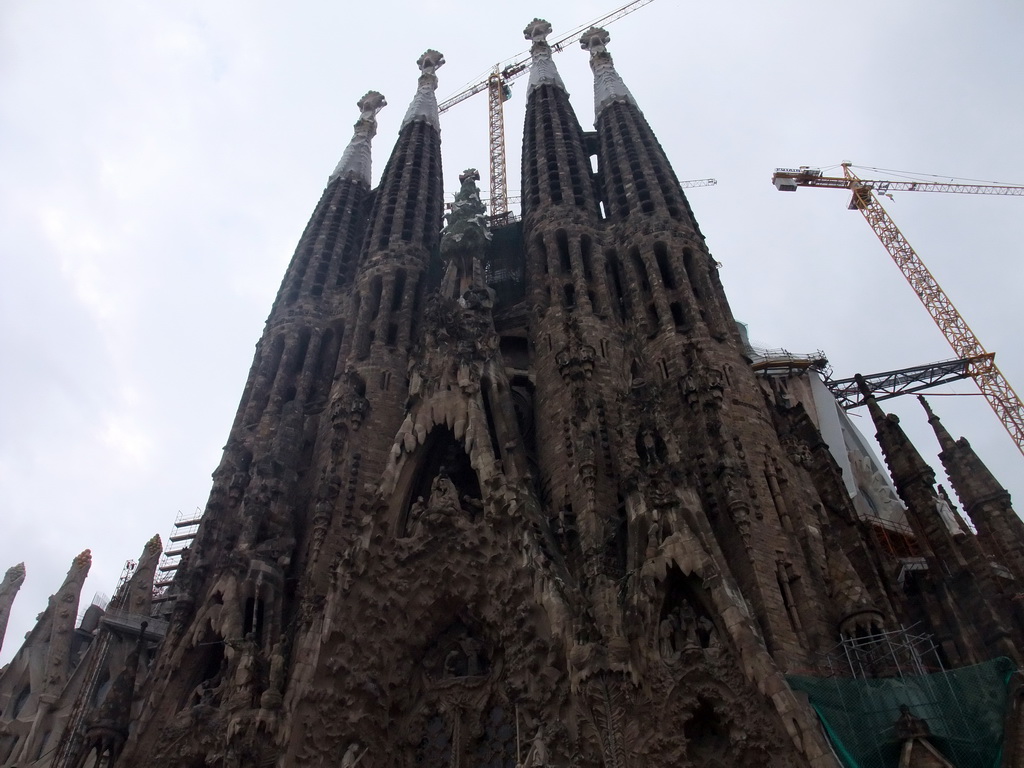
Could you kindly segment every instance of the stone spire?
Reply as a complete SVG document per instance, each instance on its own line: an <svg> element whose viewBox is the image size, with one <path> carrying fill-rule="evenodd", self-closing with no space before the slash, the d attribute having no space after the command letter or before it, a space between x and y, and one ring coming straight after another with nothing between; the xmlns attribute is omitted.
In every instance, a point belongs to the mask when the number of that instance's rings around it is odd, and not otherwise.
<svg viewBox="0 0 1024 768"><path fill-rule="evenodd" d="M435 73L445 62L443 55L436 50L428 49L417 61L421 74L418 81L418 88L403 120L402 127L414 121L419 120L425 121L440 130L437 100L435 94L438 83L438 79Z"/></svg>
<svg viewBox="0 0 1024 768"><path fill-rule="evenodd" d="M0 648L2 648L4 638L13 602L25 579L26 571L24 563L20 563L7 570L2 582L0 582Z"/></svg>
<svg viewBox="0 0 1024 768"><path fill-rule="evenodd" d="M368 91L357 103L361 115L354 125L354 133L337 166L331 175L330 180L344 175L371 185L371 142L377 131L376 115L387 103L383 95L375 91Z"/></svg>
<svg viewBox="0 0 1024 768"><path fill-rule="evenodd" d="M922 457L900 426L898 417L892 414L886 415L875 401L865 380L857 374L856 381L868 407L877 431L876 436L898 492L907 507L908 520L928 562L929 580L950 618L960 624L960 637L966 647L974 646L969 637L976 632L984 647L973 647L970 651L974 659L980 659L992 651L1019 658L1000 616L991 599L998 591L990 571L975 572L969 567L967 553L957 544L949 525L942 515L942 501L935 489L935 473ZM967 621L968 610L973 619Z"/></svg>
<svg viewBox="0 0 1024 768"><path fill-rule="evenodd" d="M71 651L81 591L91 566L91 551L87 549L75 557L62 586L50 600L50 638L43 684L43 693L55 696L59 695L71 671Z"/></svg>
<svg viewBox="0 0 1024 768"><path fill-rule="evenodd" d="M940 420L933 412L928 402L924 396L918 396L919 401L925 410L928 418L929 423L932 427L940 444L942 451L948 451L954 449L956 444L952 437L942 424Z"/></svg>
<svg viewBox="0 0 1024 768"><path fill-rule="evenodd" d="M524 30L524 36L533 43L531 47L532 62L527 93L528 95L542 85L549 84L565 91L565 87L552 58L552 49L546 38L552 32L552 25L544 19L535 18Z"/></svg>
<svg viewBox="0 0 1024 768"><path fill-rule="evenodd" d="M582 34L580 42L582 48L590 52L590 63L595 79L595 120L608 105L617 102L625 102L636 106L636 102L616 70L611 55L605 48L610 39L609 32L599 27L592 27Z"/></svg>
<svg viewBox="0 0 1024 768"><path fill-rule="evenodd" d="M126 612L137 615L148 616L152 603L153 585L156 568L162 551L162 543L158 534L147 542L134 572L125 587L121 598L119 607Z"/></svg>
<svg viewBox="0 0 1024 768"><path fill-rule="evenodd" d="M1008 568L1018 580L1024 581L1024 524L1012 508L1010 494L1002 487L965 438L954 440L924 398L919 395L919 400L924 408L941 447L939 457L952 486L967 514L977 530L980 543L986 553Z"/></svg>

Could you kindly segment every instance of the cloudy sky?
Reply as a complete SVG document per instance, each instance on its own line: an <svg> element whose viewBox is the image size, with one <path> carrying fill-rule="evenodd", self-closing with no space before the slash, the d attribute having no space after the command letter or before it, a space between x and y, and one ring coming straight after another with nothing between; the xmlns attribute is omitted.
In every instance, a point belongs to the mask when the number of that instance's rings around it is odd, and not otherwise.
<svg viewBox="0 0 1024 768"><path fill-rule="evenodd" d="M415 85L417 56L429 46L443 51L449 63L439 72L441 98L480 78L495 61L527 49L520 30L537 14L564 33L615 8L614 2L567 0L515 10L476 0L341 2L119 2L6 0L0 7L0 569L24 560L28 570L0 659L8 659L79 551L91 547L95 562L83 598L112 593L125 560L136 557L152 534L168 535L177 512L203 507L262 326L295 243L351 133L358 98L370 88L382 91L392 104L381 113L375 167L379 174ZM857 3L742 0L696 3L659 0L610 26L610 51L682 179L715 177L719 186L692 190L689 198L716 258L736 315L764 346L826 352L838 377L887 370L952 358L948 346L860 215L846 210L847 192L809 189L782 195L769 182L775 166L833 166L847 159L861 166L1024 184L1022 72L1024 5L1012 0L863 0ZM1024 354L1019 343L1024 198L904 193L885 205L1011 381L1024 390ZM971 384L947 387L932 402L952 432L966 435L1023 505L1022 457ZM481 94L443 117L446 190L454 193L461 169L486 166L486 98ZM587 55L574 45L556 58L584 126L594 117ZM506 112L511 188L517 188L525 80L518 81ZM934 457L934 441L916 401L890 403L927 455Z"/></svg>

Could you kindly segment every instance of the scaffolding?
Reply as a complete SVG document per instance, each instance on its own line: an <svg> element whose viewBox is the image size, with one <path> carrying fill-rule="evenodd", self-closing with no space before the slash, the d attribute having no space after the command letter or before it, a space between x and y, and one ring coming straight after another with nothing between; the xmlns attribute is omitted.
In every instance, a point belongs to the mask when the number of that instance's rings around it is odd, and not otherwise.
<svg viewBox="0 0 1024 768"><path fill-rule="evenodd" d="M958 768L994 768L999 764L1009 678L1016 670L1012 660L1002 658L954 670L944 668L939 649L931 635L914 627L846 637L821 660L821 677L788 676L790 687L807 695L845 768L898 768L903 741L897 730L898 721L907 714L925 722L931 744Z"/></svg>
<svg viewBox="0 0 1024 768"><path fill-rule="evenodd" d="M153 605L174 601L176 595L171 588L176 572L182 564L182 560L198 532L203 510L197 507L194 512L178 512L171 533L168 538L168 545L162 555L157 568L157 579L154 583L153 592ZM170 606L163 606L161 612L167 613Z"/></svg>

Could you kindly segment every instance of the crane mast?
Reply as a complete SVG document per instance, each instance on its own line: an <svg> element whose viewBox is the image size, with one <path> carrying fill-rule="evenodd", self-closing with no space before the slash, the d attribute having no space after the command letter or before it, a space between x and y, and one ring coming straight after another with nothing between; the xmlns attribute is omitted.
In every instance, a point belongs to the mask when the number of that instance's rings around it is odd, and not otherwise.
<svg viewBox="0 0 1024 768"><path fill-rule="evenodd" d="M947 340L958 358L970 360L968 367L969 373L1019 449L1024 454L1024 405L980 341L878 200L875 190L927 191L983 194L1024 195L1024 187L1004 185L973 185L920 182L891 182L861 179L852 171L850 163L842 163L844 177L826 177L818 170L803 167L799 169L778 169L773 176L773 182L780 191L793 191L800 186L850 189L852 193L849 209L860 211L901 271Z"/></svg>

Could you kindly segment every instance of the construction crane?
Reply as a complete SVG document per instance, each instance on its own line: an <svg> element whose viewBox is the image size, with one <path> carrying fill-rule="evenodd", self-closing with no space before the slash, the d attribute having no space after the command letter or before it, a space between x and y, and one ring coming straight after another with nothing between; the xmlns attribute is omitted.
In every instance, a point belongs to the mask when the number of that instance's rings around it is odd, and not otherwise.
<svg viewBox="0 0 1024 768"><path fill-rule="evenodd" d="M876 194L887 194L894 191L927 191L948 193L1024 195L1024 186L1016 185L969 184L872 180L859 178L851 169L851 163L842 163L844 177L825 177L821 170L805 167L797 169L777 168L771 180L779 191L794 191L800 186L849 189L853 194L848 208L860 211L891 256L945 337L959 359L967 361L969 373L1021 452L1024 453L1024 404L994 363L994 354L988 353L925 265L882 206Z"/></svg>
<svg viewBox="0 0 1024 768"><path fill-rule="evenodd" d="M528 51L515 57L508 63L500 62L494 65L486 78L470 85L439 104L439 113L443 113L454 106L485 90L488 92L488 138L490 169L490 211L492 219L498 219L507 215L509 202L506 174L506 161L503 110L503 105L511 96L510 83L528 70L532 55ZM579 26L551 45L552 52L558 52L577 39L581 33L592 26L606 25L654 1L652 0L635 0L585 25Z"/></svg>

